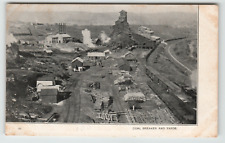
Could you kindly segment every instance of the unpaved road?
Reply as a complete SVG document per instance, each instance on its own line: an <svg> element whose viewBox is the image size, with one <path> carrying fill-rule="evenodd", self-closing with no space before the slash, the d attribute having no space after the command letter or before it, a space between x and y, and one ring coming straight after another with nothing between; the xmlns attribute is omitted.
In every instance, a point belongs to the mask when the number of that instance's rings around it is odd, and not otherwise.
<svg viewBox="0 0 225 143"><path fill-rule="evenodd" d="M66 88L70 91L72 92L70 97L67 99L63 101L63 105L61 107L61 111L59 112L60 116L60 118L59 122L77 123L81 122L80 121L80 112L81 102L80 87L82 80L82 74L76 75L78 74L73 74L71 78L69 79L71 83L72 84L68 84ZM77 79L78 78L80 79Z"/></svg>

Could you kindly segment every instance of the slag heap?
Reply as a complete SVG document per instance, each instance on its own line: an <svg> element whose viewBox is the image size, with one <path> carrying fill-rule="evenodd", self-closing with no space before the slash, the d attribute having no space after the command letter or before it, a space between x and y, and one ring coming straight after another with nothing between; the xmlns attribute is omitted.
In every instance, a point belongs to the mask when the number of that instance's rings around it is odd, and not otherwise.
<svg viewBox="0 0 225 143"><path fill-rule="evenodd" d="M111 38L111 43L116 46L121 46L121 48L123 48L132 44L133 44L134 41L132 37L132 33L130 27L129 28L129 23L127 21L127 12L123 10L121 12L120 10L120 15L118 20L116 21L114 26L113 27L112 26L113 30L110 36Z"/></svg>

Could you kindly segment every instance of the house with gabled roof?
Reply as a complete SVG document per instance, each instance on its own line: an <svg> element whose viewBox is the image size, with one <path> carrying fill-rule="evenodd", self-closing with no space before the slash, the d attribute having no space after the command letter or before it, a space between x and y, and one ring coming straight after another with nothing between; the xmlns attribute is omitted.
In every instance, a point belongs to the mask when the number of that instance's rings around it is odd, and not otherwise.
<svg viewBox="0 0 225 143"><path fill-rule="evenodd" d="M136 57L135 56L132 52L128 51L130 52L128 52L121 57L124 58L128 61L137 61Z"/></svg>
<svg viewBox="0 0 225 143"><path fill-rule="evenodd" d="M83 70L83 66L84 60L79 57L76 58L71 61L71 64L73 71L82 71Z"/></svg>

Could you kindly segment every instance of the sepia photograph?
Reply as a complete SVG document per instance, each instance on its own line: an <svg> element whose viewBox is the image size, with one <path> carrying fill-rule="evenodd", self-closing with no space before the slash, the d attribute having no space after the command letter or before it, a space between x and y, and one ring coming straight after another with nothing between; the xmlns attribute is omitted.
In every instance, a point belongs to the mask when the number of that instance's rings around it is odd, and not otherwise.
<svg viewBox="0 0 225 143"><path fill-rule="evenodd" d="M95 4L8 4L6 8L6 103L6 122L23 122L31 124L35 123L60 124L70 123L79 124L109 124L124 125L129 124L142 125L198 125L198 119L198 85L198 51L199 47L198 20L198 5L129 5L123 4L119 5Z"/></svg>

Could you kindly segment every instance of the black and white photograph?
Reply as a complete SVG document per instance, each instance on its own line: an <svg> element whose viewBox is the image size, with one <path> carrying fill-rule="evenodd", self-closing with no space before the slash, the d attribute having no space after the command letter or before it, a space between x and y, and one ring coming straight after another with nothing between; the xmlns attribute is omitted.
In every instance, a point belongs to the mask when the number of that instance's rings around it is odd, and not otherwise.
<svg viewBox="0 0 225 143"><path fill-rule="evenodd" d="M57 124L68 124L135 125L198 125L198 58L199 39L198 28L199 24L198 5L171 5L105 4L8 4L6 8L6 105L6 122Z"/></svg>

